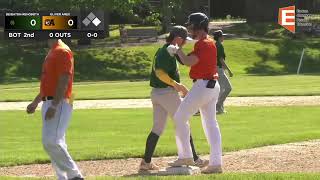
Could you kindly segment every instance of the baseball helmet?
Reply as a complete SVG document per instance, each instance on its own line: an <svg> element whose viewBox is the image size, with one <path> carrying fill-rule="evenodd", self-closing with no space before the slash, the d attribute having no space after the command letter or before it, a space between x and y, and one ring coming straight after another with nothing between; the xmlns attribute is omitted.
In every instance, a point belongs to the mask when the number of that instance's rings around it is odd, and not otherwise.
<svg viewBox="0 0 320 180"><path fill-rule="evenodd" d="M203 13L197 12L199 13L193 13L188 16L188 19L186 23L184 24L187 26L193 25L193 28L196 29L202 29L207 30L208 28L209 22L209 18Z"/></svg>
<svg viewBox="0 0 320 180"><path fill-rule="evenodd" d="M178 36L184 39L186 39L188 34L186 33L188 33L186 28L182 26L176 26L172 27L172 28L170 32L170 36L171 35L175 37Z"/></svg>

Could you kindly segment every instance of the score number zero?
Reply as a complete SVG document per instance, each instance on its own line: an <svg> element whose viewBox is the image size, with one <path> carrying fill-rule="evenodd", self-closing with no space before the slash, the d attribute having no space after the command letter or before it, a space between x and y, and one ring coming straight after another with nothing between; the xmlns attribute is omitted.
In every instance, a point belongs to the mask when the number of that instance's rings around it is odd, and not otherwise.
<svg viewBox="0 0 320 180"><path fill-rule="evenodd" d="M88 38L97 38L98 37L98 33L92 33L88 32L87 35Z"/></svg>

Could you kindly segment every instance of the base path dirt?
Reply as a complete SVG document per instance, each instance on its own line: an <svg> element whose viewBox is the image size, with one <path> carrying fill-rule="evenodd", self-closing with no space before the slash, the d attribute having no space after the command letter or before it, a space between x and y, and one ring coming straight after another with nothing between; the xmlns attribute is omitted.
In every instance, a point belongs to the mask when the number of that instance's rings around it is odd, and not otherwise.
<svg viewBox="0 0 320 180"><path fill-rule="evenodd" d="M320 105L320 96L273 96L269 97L231 97L227 98L225 105L228 106L316 106ZM116 100L79 100L75 101L74 109L97 109L118 108L151 108L152 104L150 99L118 99ZM26 106L31 102L0 102L0 110L25 110ZM39 107L41 107L41 103Z"/></svg>
<svg viewBox="0 0 320 180"><path fill-rule="evenodd" d="M223 157L224 164L223 166L224 172L315 172L320 173L320 140L313 140L304 142L270 146L245 150L234 152L225 153ZM128 159L111 160L89 161L77 162L84 175L89 176L132 176L139 175L138 168L141 159L135 158ZM0 167L0 176L36 176L40 177L49 176L53 176L54 172L49 164L38 164L34 165L27 165L11 167ZM167 167L167 162L175 159L177 157L163 157L159 158L154 158L154 162L162 167ZM203 157L207 159L208 155Z"/></svg>

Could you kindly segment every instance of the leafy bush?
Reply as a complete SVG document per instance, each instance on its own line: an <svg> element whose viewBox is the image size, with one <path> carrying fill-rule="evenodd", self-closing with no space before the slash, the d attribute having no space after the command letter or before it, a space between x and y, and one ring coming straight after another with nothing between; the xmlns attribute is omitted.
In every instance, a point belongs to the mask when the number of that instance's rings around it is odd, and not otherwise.
<svg viewBox="0 0 320 180"><path fill-rule="evenodd" d="M160 18L160 14L158 13L152 13L151 15L146 17L144 20L143 24L145 25L160 26L161 24Z"/></svg>
<svg viewBox="0 0 320 180"><path fill-rule="evenodd" d="M75 80L113 80L136 79L148 78L152 62L146 53L138 50L127 50L123 48L96 48L91 50L72 48L74 50L75 68ZM37 43L25 41L26 42L20 42L2 41L0 44L0 82L13 81L21 81L36 80L40 78L43 61L47 53L46 43Z"/></svg>
<svg viewBox="0 0 320 180"><path fill-rule="evenodd" d="M77 52L75 56L76 58L75 64L76 76L75 75L76 80L114 80L131 79L135 79L148 78L150 69L152 63L147 54L143 52L133 51L118 48L102 49L104 50L97 49L89 51L83 51Z"/></svg>

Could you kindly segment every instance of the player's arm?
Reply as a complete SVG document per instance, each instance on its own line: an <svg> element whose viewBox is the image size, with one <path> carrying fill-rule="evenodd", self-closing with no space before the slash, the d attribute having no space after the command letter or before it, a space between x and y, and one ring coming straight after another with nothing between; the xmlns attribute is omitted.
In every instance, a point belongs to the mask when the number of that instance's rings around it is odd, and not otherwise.
<svg viewBox="0 0 320 180"><path fill-rule="evenodd" d="M177 92L181 92L182 93L182 97L185 97L188 92L188 90L184 85L177 82L170 77L166 72L161 69L155 69L155 73L158 78L163 82L173 87L174 87L174 88Z"/></svg>
<svg viewBox="0 0 320 180"><path fill-rule="evenodd" d="M225 68L228 72L231 78L233 75L233 74L231 70L227 64L226 63L224 59L225 58L219 58L219 62L220 61L224 70Z"/></svg>
<svg viewBox="0 0 320 180"><path fill-rule="evenodd" d="M39 93L29 105L28 105L26 110L28 114L30 114L34 113L39 103L42 101L40 93Z"/></svg>
<svg viewBox="0 0 320 180"><path fill-rule="evenodd" d="M70 75L68 74L63 74L59 77L58 84L56 90L56 92L53 100L52 101L52 106L56 106L55 107L64 99L64 95L65 95L68 85L69 79L70 79Z"/></svg>
<svg viewBox="0 0 320 180"><path fill-rule="evenodd" d="M185 97L187 95L188 91L188 90L184 85L177 82L170 77L166 72L161 69L155 69L155 73L158 78L163 82L173 87L177 92L181 92L182 93L182 97Z"/></svg>
<svg viewBox="0 0 320 180"><path fill-rule="evenodd" d="M56 87L56 92L53 100L52 101L51 105L48 109L45 115L45 119L48 120L52 119L54 116L56 112L56 109L58 105L64 98L64 96L68 86L68 82L70 78L70 75L65 73L65 74L60 75L58 82L57 89Z"/></svg>
<svg viewBox="0 0 320 180"><path fill-rule="evenodd" d="M158 78L163 82L173 87L174 87L174 86L177 82L172 79L166 72L161 69L155 69L155 73Z"/></svg>
<svg viewBox="0 0 320 180"><path fill-rule="evenodd" d="M187 66L189 66L189 67L194 65L198 63L199 62L199 58L195 55L194 54L186 55L180 48L178 51L177 49L177 54L182 62Z"/></svg>
<svg viewBox="0 0 320 180"><path fill-rule="evenodd" d="M32 103L39 104L42 100L40 93L38 93L38 94L34 99Z"/></svg>
<svg viewBox="0 0 320 180"><path fill-rule="evenodd" d="M163 57L163 53L159 53L159 49L158 52L157 51L156 56L153 67L153 71L154 71L157 78L168 85L174 87L174 86L176 82L167 74L169 73L165 70L168 65L168 61L167 59Z"/></svg>

